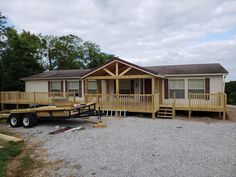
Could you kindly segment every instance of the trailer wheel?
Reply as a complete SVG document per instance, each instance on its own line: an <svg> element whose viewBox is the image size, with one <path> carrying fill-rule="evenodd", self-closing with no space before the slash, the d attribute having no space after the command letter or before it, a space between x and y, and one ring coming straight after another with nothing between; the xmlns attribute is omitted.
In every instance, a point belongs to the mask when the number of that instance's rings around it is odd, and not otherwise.
<svg viewBox="0 0 236 177"><path fill-rule="evenodd" d="M10 115L9 120L8 121L11 127L17 127L21 126L21 121L19 117L15 115Z"/></svg>
<svg viewBox="0 0 236 177"><path fill-rule="evenodd" d="M25 128L29 128L36 124L37 122L36 116L35 115L31 115L25 114L27 115L24 115L22 119L22 123Z"/></svg>

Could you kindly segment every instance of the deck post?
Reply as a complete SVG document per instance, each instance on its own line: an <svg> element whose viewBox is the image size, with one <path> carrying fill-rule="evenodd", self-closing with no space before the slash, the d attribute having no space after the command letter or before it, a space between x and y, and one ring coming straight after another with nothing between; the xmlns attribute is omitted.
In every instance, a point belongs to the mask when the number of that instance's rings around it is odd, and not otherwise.
<svg viewBox="0 0 236 177"><path fill-rule="evenodd" d="M119 73L119 65L117 61L116 63L116 98L115 103L116 101L116 106L115 106L117 110L116 111L119 109L118 106L119 92L119 81L118 77Z"/></svg>
<svg viewBox="0 0 236 177"><path fill-rule="evenodd" d="M223 100L224 104L224 109L223 116L223 120L226 120L226 116L227 106L226 108L227 102L227 94L223 94L224 96L224 102Z"/></svg>
<svg viewBox="0 0 236 177"><path fill-rule="evenodd" d="M188 96L189 96L188 100L189 98L189 103L188 107L189 111L189 119L191 116L191 92Z"/></svg>
<svg viewBox="0 0 236 177"><path fill-rule="evenodd" d="M155 105L155 100L154 102L155 96L155 77L152 77L152 107L153 111L152 116L153 120L155 117L155 111L154 113L155 109L155 107L158 105Z"/></svg>
<svg viewBox="0 0 236 177"><path fill-rule="evenodd" d="M85 99L84 100L86 104L88 101L88 81L86 78L84 82L85 83L84 86L84 93Z"/></svg>
<svg viewBox="0 0 236 177"><path fill-rule="evenodd" d="M76 99L76 95L74 91L73 96L73 101L75 105Z"/></svg>
<svg viewBox="0 0 236 177"><path fill-rule="evenodd" d="M172 107L172 114L174 118L175 116L175 112L176 98L176 94L175 91L173 97L174 95L174 99Z"/></svg>

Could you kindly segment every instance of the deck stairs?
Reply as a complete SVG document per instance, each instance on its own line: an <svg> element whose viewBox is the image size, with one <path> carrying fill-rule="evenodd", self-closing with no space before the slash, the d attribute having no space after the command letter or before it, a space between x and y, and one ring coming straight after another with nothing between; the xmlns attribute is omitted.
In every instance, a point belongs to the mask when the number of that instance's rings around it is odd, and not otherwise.
<svg viewBox="0 0 236 177"><path fill-rule="evenodd" d="M170 106L161 106L159 109L157 117L163 119L172 119L173 117L173 108Z"/></svg>

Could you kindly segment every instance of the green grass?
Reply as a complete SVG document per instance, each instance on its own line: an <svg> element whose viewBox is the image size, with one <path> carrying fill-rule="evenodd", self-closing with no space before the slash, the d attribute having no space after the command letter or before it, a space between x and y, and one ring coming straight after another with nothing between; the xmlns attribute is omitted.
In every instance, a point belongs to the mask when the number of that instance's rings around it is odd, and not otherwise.
<svg viewBox="0 0 236 177"><path fill-rule="evenodd" d="M20 160L20 169L23 170L28 170L34 168L35 164L35 162L33 158L28 155L23 156Z"/></svg>
<svg viewBox="0 0 236 177"><path fill-rule="evenodd" d="M14 158L19 154L20 154L23 147L23 144L19 144L12 142L5 142L0 144L5 148L1 148L0 151L0 176L2 177L6 177L6 175L7 163Z"/></svg>

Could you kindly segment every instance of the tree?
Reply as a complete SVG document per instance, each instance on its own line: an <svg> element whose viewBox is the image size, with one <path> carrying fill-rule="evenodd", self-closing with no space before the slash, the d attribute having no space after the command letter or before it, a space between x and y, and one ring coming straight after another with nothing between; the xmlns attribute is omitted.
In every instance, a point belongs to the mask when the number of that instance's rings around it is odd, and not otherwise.
<svg viewBox="0 0 236 177"><path fill-rule="evenodd" d="M231 82L226 82L225 87L225 92L227 95L227 103L230 104L236 104L236 81L229 81Z"/></svg>
<svg viewBox="0 0 236 177"><path fill-rule="evenodd" d="M82 39L74 35L67 35L58 37L50 35L48 36L44 36L43 38L43 42L44 40L46 50L45 51L45 56L48 64L47 68L50 70L55 69L61 70L59 69L79 69L81 68L81 64L79 58L80 53L81 51Z"/></svg>
<svg viewBox="0 0 236 177"><path fill-rule="evenodd" d="M42 54L43 44L41 40L38 36L25 31L19 34L17 32L15 29L10 28L5 31L6 41L6 46L3 50L1 54L1 60L3 73L1 81L1 90L24 90L24 84L21 80L21 78L31 75L39 73L43 71Z"/></svg>
<svg viewBox="0 0 236 177"><path fill-rule="evenodd" d="M60 70L61 69L74 69L89 68L93 68L102 64L114 57L113 55L109 55L101 52L100 48L97 44L87 41L83 43L82 39L74 35L57 36L47 35L40 38L43 40L45 47L45 54L44 54L46 61L46 67L44 68L51 70L56 69Z"/></svg>
<svg viewBox="0 0 236 177"><path fill-rule="evenodd" d="M113 58L114 58L114 55L112 55L106 54L101 52L100 47L96 44L92 42L86 41L83 45L83 50L82 54L83 56L81 57L83 61L83 67L86 68L93 68L103 64L107 62Z"/></svg>

